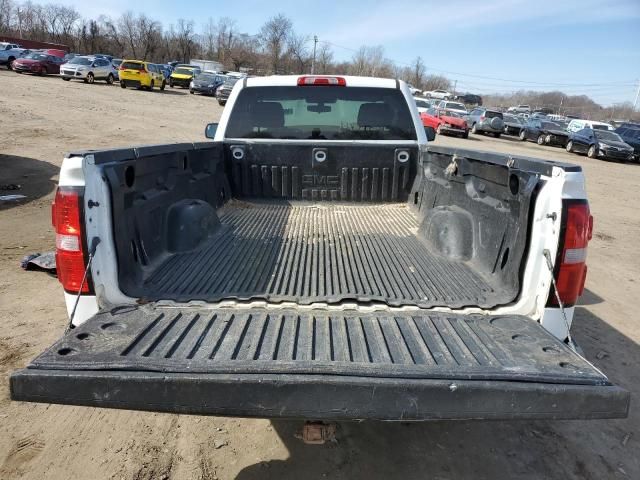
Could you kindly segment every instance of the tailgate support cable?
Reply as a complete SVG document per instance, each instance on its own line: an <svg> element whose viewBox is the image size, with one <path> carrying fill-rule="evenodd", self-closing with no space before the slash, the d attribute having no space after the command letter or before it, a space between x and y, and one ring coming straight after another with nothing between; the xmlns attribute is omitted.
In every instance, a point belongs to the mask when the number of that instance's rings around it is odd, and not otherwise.
<svg viewBox="0 0 640 480"><path fill-rule="evenodd" d="M553 263L551 257L550 251L546 248L543 252L545 257L547 265L551 273L551 280L555 296L561 312L567 331L567 339L570 345L575 345L573 341L572 337L570 333L570 327L563 304L558 291L554 274L554 270Z"/></svg>
<svg viewBox="0 0 640 480"><path fill-rule="evenodd" d="M74 328L73 323L72 324L76 311L82 292L83 287L87 280L88 275L95 253L96 249L100 242L100 237L93 237L88 259L87 263L81 283L78 290L72 311L70 315L69 323L65 331L65 333Z"/></svg>

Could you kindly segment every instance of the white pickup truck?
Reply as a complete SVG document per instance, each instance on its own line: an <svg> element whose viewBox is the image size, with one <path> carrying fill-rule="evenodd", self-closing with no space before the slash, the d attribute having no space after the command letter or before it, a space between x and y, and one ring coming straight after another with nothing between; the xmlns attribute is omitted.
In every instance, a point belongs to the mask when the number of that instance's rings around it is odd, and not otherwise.
<svg viewBox="0 0 640 480"><path fill-rule="evenodd" d="M586 251L593 227L579 165L430 145L407 84L396 80L356 77L284 76L242 79L235 85L219 123L207 125L206 135L214 141L73 152L64 159L52 214L56 234L57 268L72 321L62 338L10 379L13 400L198 414L325 419L427 420L431 419L614 418L628 415L629 393L613 384L579 352L569 333L575 307L586 276Z"/></svg>

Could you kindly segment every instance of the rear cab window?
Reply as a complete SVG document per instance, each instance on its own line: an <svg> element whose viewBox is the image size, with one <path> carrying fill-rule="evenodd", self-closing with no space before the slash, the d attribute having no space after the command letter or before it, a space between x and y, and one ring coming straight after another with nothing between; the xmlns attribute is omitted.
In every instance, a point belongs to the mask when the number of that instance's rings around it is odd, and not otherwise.
<svg viewBox="0 0 640 480"><path fill-rule="evenodd" d="M226 138L249 138L339 140L416 140L417 136L409 108L401 90L380 88L319 86L307 87L285 86L272 87L248 87L241 91L234 105L226 131Z"/></svg>

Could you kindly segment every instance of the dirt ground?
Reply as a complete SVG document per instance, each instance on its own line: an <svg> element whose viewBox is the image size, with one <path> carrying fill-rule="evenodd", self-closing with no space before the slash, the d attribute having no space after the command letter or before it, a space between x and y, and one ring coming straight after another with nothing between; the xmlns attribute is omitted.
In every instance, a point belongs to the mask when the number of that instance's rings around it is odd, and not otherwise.
<svg viewBox="0 0 640 480"><path fill-rule="evenodd" d="M124 479L393 478L466 479L539 478L578 479L640 478L640 395L638 299L640 295L640 258L636 252L640 235L640 165L605 162L567 154L561 149L521 143L516 139L473 136L468 140L439 137L435 143L565 160L581 164L586 172L591 209L595 219L595 236L590 246L588 288L574 319L574 335L588 357L616 383L633 392L629 419L610 421L433 422L420 424L347 423L339 425L337 443L310 447L294 437L300 423L293 422L161 414L10 402L7 375L23 366L61 335L67 320L60 283L46 274L21 271L19 261L27 253L53 250L54 238L50 224L50 204L63 154L78 149L201 140L205 123L216 120L222 111L214 99L190 95L184 90L168 90L164 93L126 90L104 84L88 85L52 77L29 77L2 70L0 74L0 185L21 184L20 191L0 191L0 195L20 193L28 197L24 201L0 205L0 479Z"/></svg>

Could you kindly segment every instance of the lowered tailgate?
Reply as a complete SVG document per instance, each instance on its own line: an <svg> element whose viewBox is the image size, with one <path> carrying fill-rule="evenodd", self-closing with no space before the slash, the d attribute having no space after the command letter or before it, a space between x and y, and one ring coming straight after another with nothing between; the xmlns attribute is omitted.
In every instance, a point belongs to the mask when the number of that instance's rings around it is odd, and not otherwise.
<svg viewBox="0 0 640 480"><path fill-rule="evenodd" d="M99 313L80 327L73 329L26 367L11 376L11 395L14 400L185 413L267 417L297 417L315 419L379 419L384 420L558 418L610 418L627 416L629 393L611 384L601 372L534 322L518 315L494 317L415 312L373 313L239 309L160 308L150 305L123 307Z"/></svg>

